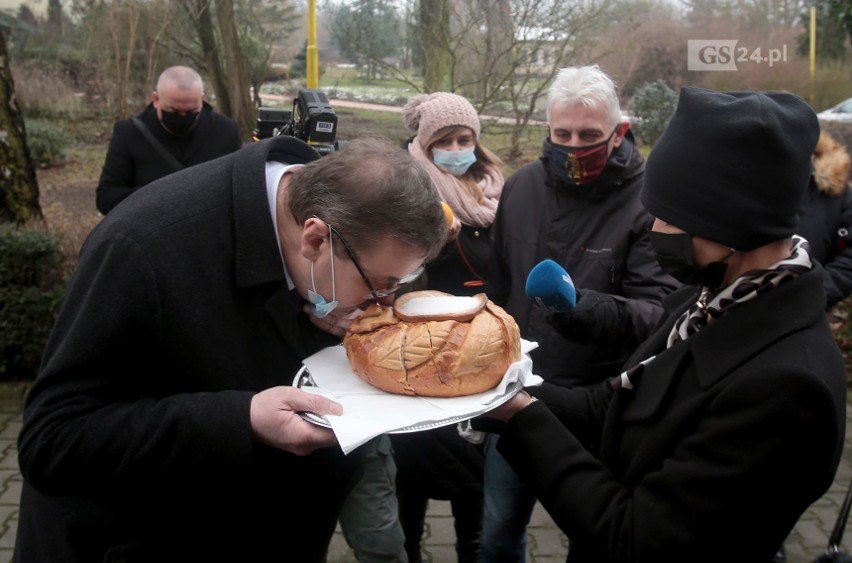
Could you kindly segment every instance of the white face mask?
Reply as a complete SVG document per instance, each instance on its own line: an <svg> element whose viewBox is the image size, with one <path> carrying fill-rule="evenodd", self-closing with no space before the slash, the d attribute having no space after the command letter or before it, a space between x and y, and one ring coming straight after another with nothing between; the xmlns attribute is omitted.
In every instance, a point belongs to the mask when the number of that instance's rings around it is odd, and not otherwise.
<svg viewBox="0 0 852 563"><path fill-rule="evenodd" d="M323 296L316 292L314 277L314 261L311 262L311 280L313 289L308 291L308 299L312 306L312 315L318 318L324 318L329 314L337 307L339 303L336 299L336 291L334 267L333 236L329 231L329 241L331 256L332 296L332 301L327 301Z"/></svg>

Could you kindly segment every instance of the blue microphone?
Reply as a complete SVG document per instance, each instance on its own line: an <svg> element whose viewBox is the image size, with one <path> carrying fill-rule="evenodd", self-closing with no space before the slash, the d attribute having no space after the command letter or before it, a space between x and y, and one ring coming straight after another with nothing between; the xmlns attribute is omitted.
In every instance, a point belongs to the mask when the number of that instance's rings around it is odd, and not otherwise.
<svg viewBox="0 0 852 563"><path fill-rule="evenodd" d="M525 290L527 296L554 312L562 313L572 311L576 304L576 291L572 279L564 268L551 259L546 259L535 266L530 272L526 281Z"/></svg>

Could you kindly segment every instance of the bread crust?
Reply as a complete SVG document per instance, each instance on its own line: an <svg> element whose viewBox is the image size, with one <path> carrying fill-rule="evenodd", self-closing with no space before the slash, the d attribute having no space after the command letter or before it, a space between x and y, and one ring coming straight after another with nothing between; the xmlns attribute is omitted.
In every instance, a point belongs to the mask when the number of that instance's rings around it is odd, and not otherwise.
<svg viewBox="0 0 852 563"><path fill-rule="evenodd" d="M491 301L487 301L486 306L469 321L446 319L419 321L401 320L394 313L393 308L373 304L353 322L343 341L347 356L354 373L368 383L390 393L436 397L453 397L469 395L492 389L500 382L511 364L520 359L520 337L517 325L511 316ZM422 293L433 295L448 295L430 291Z"/></svg>

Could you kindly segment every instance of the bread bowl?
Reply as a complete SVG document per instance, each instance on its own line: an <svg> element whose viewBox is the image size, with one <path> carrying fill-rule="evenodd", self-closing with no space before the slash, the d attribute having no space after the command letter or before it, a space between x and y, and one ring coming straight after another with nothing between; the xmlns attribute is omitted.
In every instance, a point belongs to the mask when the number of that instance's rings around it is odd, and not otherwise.
<svg viewBox="0 0 852 563"><path fill-rule="evenodd" d="M390 393L436 397L455 397L469 395L492 389L501 381L509 366L521 357L519 329L513 318L482 294L469 298L462 298L435 291L420 291L402 295L392 307L373 304L353 322L342 342L354 374L372 385Z"/></svg>

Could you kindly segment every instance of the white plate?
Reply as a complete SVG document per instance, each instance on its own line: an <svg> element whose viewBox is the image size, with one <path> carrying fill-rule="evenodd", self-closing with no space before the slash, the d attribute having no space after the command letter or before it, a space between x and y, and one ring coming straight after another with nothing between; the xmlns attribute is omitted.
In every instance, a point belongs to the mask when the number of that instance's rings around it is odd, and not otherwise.
<svg viewBox="0 0 852 563"><path fill-rule="evenodd" d="M516 395L524 386L521 381L516 381L509 384L503 394L491 400L476 412L435 420L422 421L412 425L389 431L388 433L395 434L408 433L428 430L464 421L485 413L503 404ZM293 379L292 385L297 388L308 387L317 387L308 371L307 366L303 366ZM302 418L316 425L331 428L330 424L324 416L309 412L300 412ZM401 400L409 399L412 397L405 395L397 395Z"/></svg>

